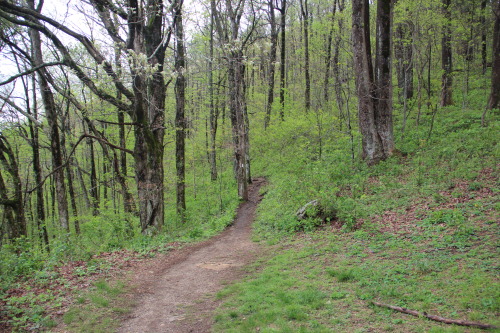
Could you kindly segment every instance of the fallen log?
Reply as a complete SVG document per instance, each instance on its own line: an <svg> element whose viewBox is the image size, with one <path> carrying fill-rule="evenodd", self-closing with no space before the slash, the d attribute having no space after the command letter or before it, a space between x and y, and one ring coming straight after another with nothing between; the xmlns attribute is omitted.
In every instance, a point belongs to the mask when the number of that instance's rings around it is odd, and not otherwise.
<svg viewBox="0 0 500 333"><path fill-rule="evenodd" d="M306 219L308 217L312 217L307 215L307 209L310 207L318 207L319 203L318 200L312 200L299 209L296 213L296 215L299 221L302 220Z"/></svg>
<svg viewBox="0 0 500 333"><path fill-rule="evenodd" d="M500 327L493 325L467 321L461 320L457 320L445 318L439 316L427 314L426 312L421 313L417 311L408 309L402 307L385 304L373 301L372 304L376 305L376 306L388 308L399 312L411 315L417 317L424 317L434 321L440 322L448 324L453 324L462 326L473 327L483 329L496 329Z"/></svg>

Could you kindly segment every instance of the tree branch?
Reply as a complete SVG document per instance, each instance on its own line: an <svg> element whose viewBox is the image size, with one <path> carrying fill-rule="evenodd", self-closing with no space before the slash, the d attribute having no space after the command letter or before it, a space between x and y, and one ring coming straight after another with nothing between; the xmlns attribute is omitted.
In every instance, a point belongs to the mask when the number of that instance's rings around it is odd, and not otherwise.
<svg viewBox="0 0 500 333"><path fill-rule="evenodd" d="M44 184L49 177L62 168L66 167L71 161L71 158L79 144L86 138L91 138L101 142L115 149L121 150L133 155L133 151L114 145L103 139L87 134L82 134L76 143L72 148L63 164L58 167L54 169L42 179L42 181L33 188L26 192L30 194L38 188Z"/></svg>
<svg viewBox="0 0 500 333"><path fill-rule="evenodd" d="M445 318L434 315L430 315L425 312L421 313L417 311L408 309L401 307L385 304L377 302L371 302L376 306L388 308L399 312L411 315L416 317L420 317L422 316L428 319L439 322L447 324L453 324L462 326L473 327L484 329L494 329L498 328L497 326L475 322L471 322L462 320L457 320Z"/></svg>
<svg viewBox="0 0 500 333"><path fill-rule="evenodd" d="M23 72L10 77L7 80L0 82L0 86L5 85L11 82L20 77L31 74L43 68L53 66L59 65L63 65L65 63L61 62L51 62L49 63L45 63L38 66L32 68Z"/></svg>

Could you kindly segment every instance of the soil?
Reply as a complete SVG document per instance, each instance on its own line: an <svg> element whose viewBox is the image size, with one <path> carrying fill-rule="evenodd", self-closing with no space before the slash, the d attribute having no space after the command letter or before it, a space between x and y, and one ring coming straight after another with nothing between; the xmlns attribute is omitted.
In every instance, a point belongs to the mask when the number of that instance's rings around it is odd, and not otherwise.
<svg viewBox="0 0 500 333"><path fill-rule="evenodd" d="M238 209L237 216L232 226L219 235L211 239L193 246L174 251L169 254L140 266L132 273L131 280L134 287L130 296L133 300L135 306L130 314L124 320L118 332L128 333L159 332L209 332L213 322L213 312L221 302L214 297L216 293L229 283L245 276L245 266L254 261L261 251L258 244L251 241L251 225L254 219L256 206L261 199L259 190L265 180L260 178L255 180L249 188L249 201L242 203Z"/></svg>

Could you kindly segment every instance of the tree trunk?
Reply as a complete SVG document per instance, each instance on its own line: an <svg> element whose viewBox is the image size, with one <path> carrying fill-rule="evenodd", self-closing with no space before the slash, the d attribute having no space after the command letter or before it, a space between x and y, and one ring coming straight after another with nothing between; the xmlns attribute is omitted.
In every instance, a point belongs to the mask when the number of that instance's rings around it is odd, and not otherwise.
<svg viewBox="0 0 500 333"><path fill-rule="evenodd" d="M274 99L275 64L277 55L277 44L278 34L274 7L273 0L269 0L268 2L270 18L271 36L271 47L269 57L268 93L264 126L266 129L269 125L271 116L272 106Z"/></svg>
<svg viewBox="0 0 500 333"><path fill-rule="evenodd" d="M208 71L209 79L208 77L209 84L210 106L209 124L210 122L210 138L209 143L208 156L210 167L211 180L214 181L218 179L217 164L216 141L218 114L219 107L215 108L214 97L213 66L214 56L214 13L211 13L210 22L210 31L209 52L210 52L208 64Z"/></svg>
<svg viewBox="0 0 500 333"><path fill-rule="evenodd" d="M60 143L57 115L57 111L53 94L45 77L45 69L40 69L38 72L39 84L43 103L45 109L45 113L49 127L49 134L52 158L52 166L54 170L54 177L56 189L57 203L60 226L69 233L69 219L67 197L66 195L62 154ZM30 28L30 34L33 52L33 62L35 66L40 66L43 62L40 33L36 30ZM34 9L34 0L29 0L28 2L31 8Z"/></svg>
<svg viewBox="0 0 500 333"><path fill-rule="evenodd" d="M450 25L451 15L449 7L451 0L442 0L443 6L443 10L445 21L443 26L442 41L442 68L443 72L442 77L441 106L448 106L453 104L452 95L452 60L451 37L451 29Z"/></svg>
<svg viewBox="0 0 500 333"><path fill-rule="evenodd" d="M300 0L301 13L303 20L304 46L305 50L304 63L305 87L304 94L305 104L305 108L306 114L310 109L310 105L311 101L310 94L311 87L310 86L310 76L309 69L310 71L309 56L309 15L308 4L307 0Z"/></svg>
<svg viewBox="0 0 500 333"><path fill-rule="evenodd" d="M392 109L391 57L391 0L378 0L377 5L377 39L375 77L375 84L376 88L375 95L375 119L376 129L382 145L384 159L392 155L394 148Z"/></svg>
<svg viewBox="0 0 500 333"><path fill-rule="evenodd" d="M99 195L99 189L98 185L95 158L95 154L93 142L90 138L88 141L89 148L90 162L91 166L90 167L91 170L90 175L90 182L91 186L90 191L90 195L92 199L92 212L93 216L99 216L99 202L100 204Z"/></svg>
<svg viewBox="0 0 500 333"><path fill-rule="evenodd" d="M4 205L3 206L3 217L2 215L3 227L2 234L6 233L9 240L14 240L21 237L22 233L20 229L17 224L16 218L14 217L15 207L14 202L10 203L5 202L1 201L0 204ZM8 197L8 193L6 185L2 175L2 171L0 168L0 194L1 198L5 198L4 201ZM0 237L0 241L2 240Z"/></svg>
<svg viewBox="0 0 500 333"><path fill-rule="evenodd" d="M175 86L176 102L176 115L175 119L176 137L176 165L177 179L176 186L177 200L176 204L177 214L183 223L185 219L186 202L185 201L185 131L186 127L185 118L185 97L186 81L184 73L186 68L185 57L184 38L182 16L182 9L180 6L174 9L174 14L176 17L176 24L174 29L176 38L175 69L177 74Z"/></svg>
<svg viewBox="0 0 500 333"><path fill-rule="evenodd" d="M0 163L3 165L10 176L12 181L13 195L12 199L8 199L8 190L0 173L0 204L4 206L6 219L9 223L8 234L10 239L15 239L23 236L27 236L27 227L24 213L22 183L20 178L18 165L15 154L6 138L0 134Z"/></svg>
<svg viewBox="0 0 500 333"><path fill-rule="evenodd" d="M343 113L344 99L342 95L342 81L340 75L339 59L340 51L340 44L341 40L340 36L336 39L333 58L333 68L332 68L335 80L335 90L337 105L342 118ZM344 23L344 19L342 14L338 20L338 24L339 32L343 32ZM345 5L345 1L343 0L339 4L339 13L343 12Z"/></svg>
<svg viewBox="0 0 500 333"><path fill-rule="evenodd" d="M246 127L244 113L244 75L243 54L240 50L230 52L228 76L229 86L229 99L230 117L232 125L233 142L235 159L235 173L238 189L238 195L244 202L248 200L247 176L246 145Z"/></svg>
<svg viewBox="0 0 500 333"><path fill-rule="evenodd" d="M280 70L280 106L281 104L280 113L280 118L283 122L284 118L285 98L285 85L286 65L285 67L286 61L286 6L287 0L282 0L282 6L280 10L281 16L280 26L281 34Z"/></svg>
<svg viewBox="0 0 500 333"><path fill-rule="evenodd" d="M352 35L353 43L354 65L356 76L356 87L358 98L358 115L360 131L362 136L362 157L370 164L377 163L383 156L380 139L376 132L374 113L374 102L371 95L374 93L373 80L373 68L371 54L371 47L369 31L369 5L368 0L353 0L352 4L353 8L352 24L353 28Z"/></svg>
<svg viewBox="0 0 500 333"><path fill-rule="evenodd" d="M132 120L139 125L134 127L135 142L134 151L134 156L136 168L136 179L138 191L141 229L146 234L152 234L161 231L164 223L164 187L163 183L164 175L163 161L164 147L164 132L165 86L163 74L163 68L166 46L163 42L163 5L161 0L153 0L148 4L152 8L159 8L156 12L147 17L148 24L144 27L143 22L146 18L138 3L134 0L129 19L129 23L131 27L131 38L134 42L133 49L136 54L146 55L148 59L148 65L156 69L151 76L141 72L133 73L133 89L135 98L134 109L131 113ZM138 59L133 59L135 68L140 68L141 64Z"/></svg>
<svg viewBox="0 0 500 333"><path fill-rule="evenodd" d="M358 113L359 125L362 138L363 157L369 165L375 164L389 157L394 148L392 124L392 102L390 76L390 0L382 0L378 1L377 16L377 42L376 75L374 80L373 66L371 59L371 52L369 22L369 5L368 0L354 0L352 21L353 27L352 36L353 42L354 64L356 75L356 87L358 98Z"/></svg>
<svg viewBox="0 0 500 333"><path fill-rule="evenodd" d="M45 223L45 215L43 191L42 180L42 170L40 160L39 133L37 128L30 119L28 119L33 157L33 168L35 183L37 185L36 192L36 221L38 233L40 238L44 244L47 251L49 251L49 240L47 230ZM33 110L32 114L34 119L38 120L37 105L36 90L33 88ZM33 76L33 86L35 86L35 79ZM27 111L31 113L29 106Z"/></svg>
<svg viewBox="0 0 500 333"><path fill-rule="evenodd" d="M494 20L495 20L493 36L493 51L492 68L491 87L491 91L488 103L487 109L495 109L500 107L500 0L496 0L496 5L494 2L493 6L496 7L494 11Z"/></svg>
<svg viewBox="0 0 500 333"><path fill-rule="evenodd" d="M325 60L325 72L323 94L324 92L324 100L327 102L329 99L329 88L330 70L332 58L332 43L334 30L335 16L337 5L338 0L335 0L333 6L331 22L331 27L327 39L327 48Z"/></svg>
<svg viewBox="0 0 500 333"><path fill-rule="evenodd" d="M482 0L481 3L481 14L480 18L482 34L481 32L481 46L482 66L482 70L483 76L486 72L487 66L487 46L486 42L487 34L486 20L485 20L487 0Z"/></svg>

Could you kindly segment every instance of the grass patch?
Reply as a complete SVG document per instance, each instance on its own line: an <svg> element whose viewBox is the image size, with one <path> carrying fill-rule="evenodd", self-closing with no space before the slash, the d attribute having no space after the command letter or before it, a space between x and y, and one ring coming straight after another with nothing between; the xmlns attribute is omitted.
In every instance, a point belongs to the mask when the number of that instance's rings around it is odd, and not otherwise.
<svg viewBox="0 0 500 333"><path fill-rule="evenodd" d="M70 332L109 332L114 331L119 327L120 321L116 319L129 311L131 304L122 296L125 292L125 286L122 282L118 282L111 284L104 280L100 280L94 283L92 290L76 298L76 303L63 315L62 320L65 326L64 330Z"/></svg>

